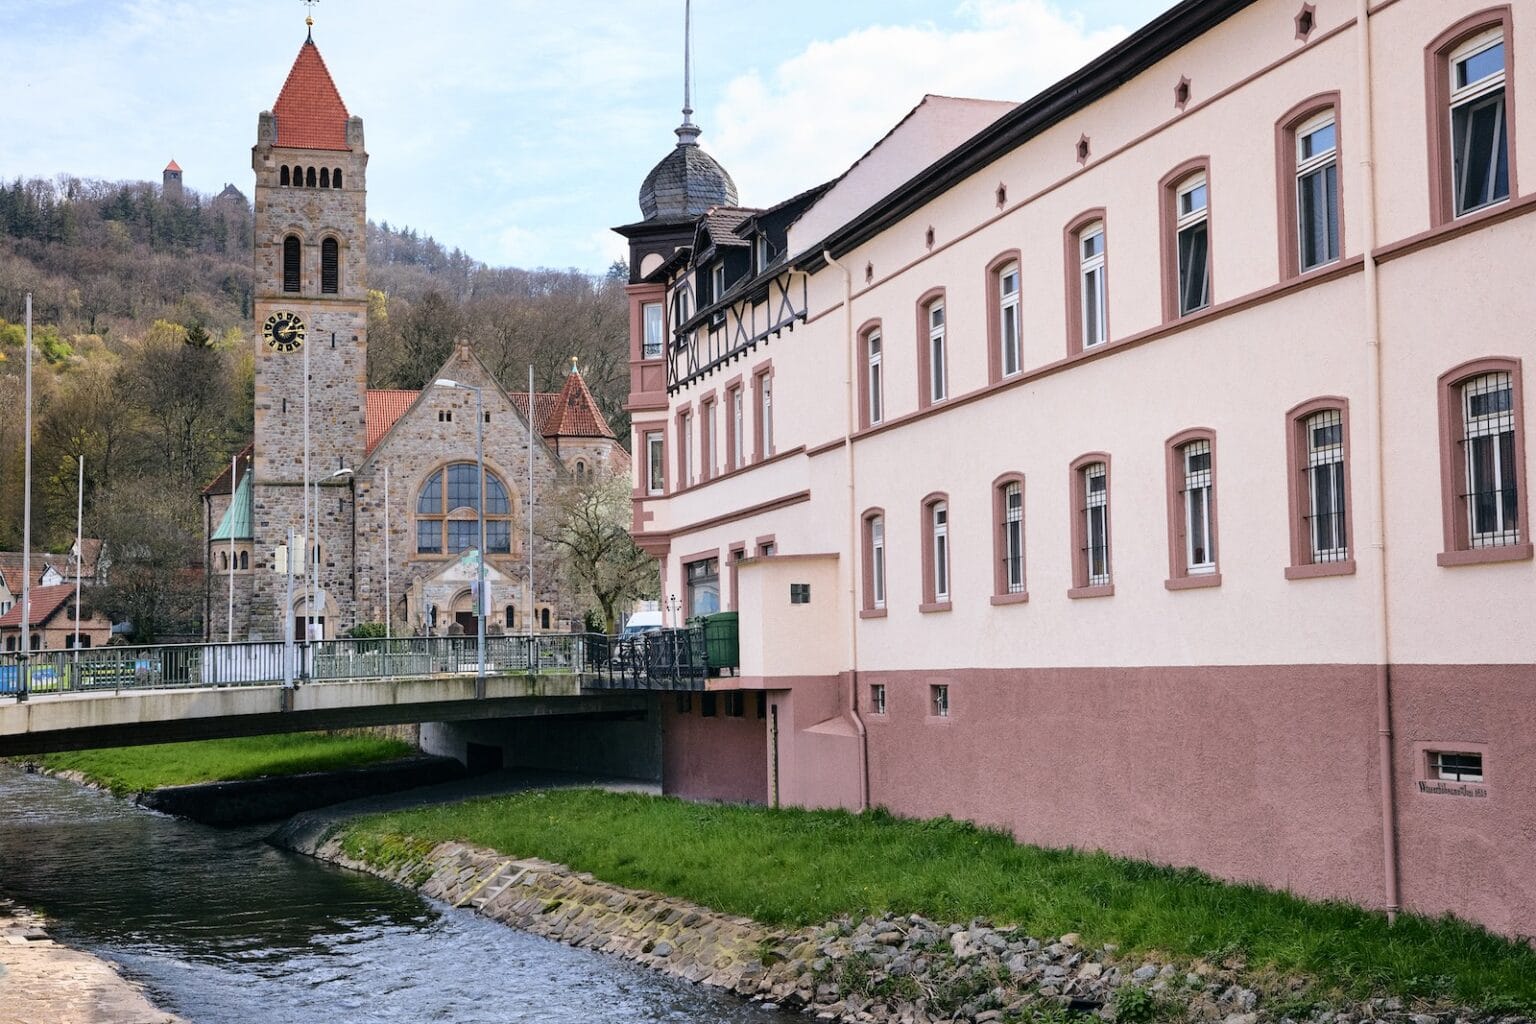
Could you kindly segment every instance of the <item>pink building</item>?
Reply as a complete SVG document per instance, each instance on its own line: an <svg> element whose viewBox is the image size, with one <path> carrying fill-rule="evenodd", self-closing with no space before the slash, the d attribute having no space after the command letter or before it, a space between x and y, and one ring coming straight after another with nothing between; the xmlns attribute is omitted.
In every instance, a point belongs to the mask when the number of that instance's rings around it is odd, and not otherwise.
<svg viewBox="0 0 1536 1024"><path fill-rule="evenodd" d="M641 193L644 221L619 229L630 240L636 539L662 559L664 591L697 612L718 605L741 611L741 676L711 681L727 691L666 708L666 787L681 795L965 816L1044 845L1095 848L1373 907L1464 915L1508 934L1536 931L1536 704L1536 580L1528 515L1524 358L1536 356L1529 268L1536 249L1536 142L1515 119L1536 91L1535 8L1469 0L1186 0L1079 72L1019 106L929 97L835 182L766 209L740 208L729 176L700 150L692 123Z"/></svg>

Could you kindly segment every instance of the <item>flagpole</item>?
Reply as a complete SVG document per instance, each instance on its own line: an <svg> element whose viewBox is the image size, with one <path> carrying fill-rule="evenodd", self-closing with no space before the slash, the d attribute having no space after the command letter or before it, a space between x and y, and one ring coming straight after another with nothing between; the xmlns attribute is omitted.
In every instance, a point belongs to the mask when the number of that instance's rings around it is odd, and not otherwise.
<svg viewBox="0 0 1536 1024"><path fill-rule="evenodd" d="M230 526L230 536L228 592L228 614L227 643L233 643L234 577L236 566L236 552L234 522L235 515L234 508L237 489L237 475L238 453L231 458L231 481L230 502L226 519Z"/></svg>
<svg viewBox="0 0 1536 1024"><path fill-rule="evenodd" d="M389 471L387 464L383 470L384 512L384 549L385 571L385 604L384 615L387 641L392 639L392 605L390 567L391 562L390 547Z"/></svg>
<svg viewBox="0 0 1536 1024"><path fill-rule="evenodd" d="M31 567L30 559L31 541L32 420L33 362L32 295L29 291L25 298L25 422L24 458L23 571L20 647L18 658L18 700L26 700L29 680L26 662L30 652L30 613Z"/></svg>
<svg viewBox="0 0 1536 1024"><path fill-rule="evenodd" d="M527 561L529 598L528 603L528 630L531 636L535 625L536 605L533 546L534 542L534 458L538 433L536 399L534 392L534 374L533 365L529 364L528 370L529 420L528 479L528 548Z"/></svg>
<svg viewBox="0 0 1536 1024"><path fill-rule="evenodd" d="M83 575L83 501L84 459L82 454L79 458L77 497L76 587L75 592L75 619L74 638L75 660L78 661L78 651L80 647L81 579Z"/></svg>

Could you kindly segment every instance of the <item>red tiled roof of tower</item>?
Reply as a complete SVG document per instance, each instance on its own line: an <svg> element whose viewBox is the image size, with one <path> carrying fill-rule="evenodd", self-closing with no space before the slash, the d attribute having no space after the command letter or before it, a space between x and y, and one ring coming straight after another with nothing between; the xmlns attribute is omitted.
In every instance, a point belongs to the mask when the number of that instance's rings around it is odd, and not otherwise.
<svg viewBox="0 0 1536 1024"><path fill-rule="evenodd" d="M550 421L540 428L546 436L571 437L600 437L611 438L615 436L597 406L579 371L573 367L568 375L552 411Z"/></svg>
<svg viewBox="0 0 1536 1024"><path fill-rule="evenodd" d="M549 425L554 413L559 395L555 393L535 393L535 414L533 422L540 435L546 437L550 437ZM508 396L519 411L525 418L529 418L529 406L527 393L516 392Z"/></svg>
<svg viewBox="0 0 1536 1024"><path fill-rule="evenodd" d="M230 476L230 467L226 464L220 473L200 492L205 496L228 494L232 492L232 482ZM254 453L254 442L249 442L235 456L237 464L238 476L242 477L249 472Z"/></svg>
<svg viewBox="0 0 1536 1024"><path fill-rule="evenodd" d="M30 594L31 615L29 617L29 625L35 626L45 622L58 610L60 606L73 597L75 587L71 584L61 584L56 586L36 588ZM20 627L23 608L18 590L15 605L5 614L0 616L0 627Z"/></svg>
<svg viewBox="0 0 1536 1024"><path fill-rule="evenodd" d="M369 389L366 393L365 423L366 427L365 451L370 454L389 430L411 406L420 394L419 390L399 390Z"/></svg>
<svg viewBox="0 0 1536 1024"><path fill-rule="evenodd" d="M307 40L301 48L273 108L276 124L276 145L280 147L327 150L348 150L347 137L348 111L315 44Z"/></svg>
<svg viewBox="0 0 1536 1024"><path fill-rule="evenodd" d="M166 166L164 169L165 171L180 172L183 170L182 169L173 158Z"/></svg>

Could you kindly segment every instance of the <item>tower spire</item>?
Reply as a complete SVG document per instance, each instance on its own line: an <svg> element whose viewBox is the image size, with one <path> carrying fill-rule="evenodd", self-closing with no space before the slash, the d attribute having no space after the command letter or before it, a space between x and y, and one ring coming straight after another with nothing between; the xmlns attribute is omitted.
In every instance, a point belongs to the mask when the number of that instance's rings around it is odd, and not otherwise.
<svg viewBox="0 0 1536 1024"><path fill-rule="evenodd" d="M306 43L313 43L312 32L314 21L312 15L314 6L320 1L318 0L300 0L306 7L308 12L305 19L307 31Z"/></svg>
<svg viewBox="0 0 1536 1024"><path fill-rule="evenodd" d="M684 101L682 110L683 122L675 131L679 140L679 145L696 145L700 131L699 127L692 122L691 91L691 0L685 0L685 42L684 65Z"/></svg>

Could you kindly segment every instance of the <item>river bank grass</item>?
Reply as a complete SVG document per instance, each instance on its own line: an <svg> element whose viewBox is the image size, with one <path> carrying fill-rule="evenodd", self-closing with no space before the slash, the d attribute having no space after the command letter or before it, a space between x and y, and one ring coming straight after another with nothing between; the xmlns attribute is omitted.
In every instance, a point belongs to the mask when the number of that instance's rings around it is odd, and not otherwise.
<svg viewBox="0 0 1536 1024"><path fill-rule="evenodd" d="M1116 943L1123 954L1145 953L1218 962L1241 961L1255 973L1306 977L1303 998L1393 996L1456 1002L1489 1009L1536 1010L1536 950L1459 921L1404 915L1390 928L1383 915L1342 904L1311 902L1257 887L1224 883L1192 870L1174 869L1092 853L1047 850L1018 844L1005 834L946 819L923 821L899 819L879 811L859 815L692 803L635 794L570 790L525 793L371 816L347 823L342 842L348 855L374 864L451 839L564 864L616 885L659 892L774 925L803 926L848 916L919 913L933 920L963 922L979 916L1043 937L1078 932L1086 944Z"/></svg>
<svg viewBox="0 0 1536 1024"><path fill-rule="evenodd" d="M416 750L404 741L369 736L298 733L288 734L91 750L43 755L37 759L50 771L76 773L119 796L171 786L218 781L231 781L350 768L408 756Z"/></svg>

